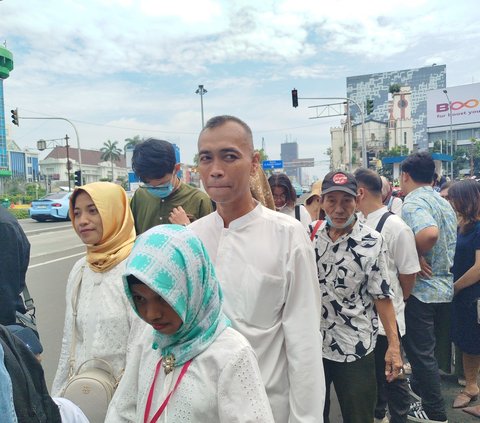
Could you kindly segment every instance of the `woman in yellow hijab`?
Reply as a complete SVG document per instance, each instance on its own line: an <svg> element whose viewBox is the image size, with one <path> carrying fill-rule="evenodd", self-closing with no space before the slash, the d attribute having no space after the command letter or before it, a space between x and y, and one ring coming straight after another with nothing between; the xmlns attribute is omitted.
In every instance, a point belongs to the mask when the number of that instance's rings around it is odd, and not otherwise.
<svg viewBox="0 0 480 423"><path fill-rule="evenodd" d="M111 367L114 378L119 378L125 366L127 340L133 320L137 319L123 291L122 277L125 267L125 262L133 246L135 238L134 222L126 193L121 186L106 182L96 182L77 188L71 196L69 213L74 230L86 246L87 252L74 266L69 276L66 291L66 313L62 346L58 367L52 388L52 396L63 396L70 375L74 374L83 363L94 358L104 360L108 365L98 360L89 362L86 367Z"/></svg>

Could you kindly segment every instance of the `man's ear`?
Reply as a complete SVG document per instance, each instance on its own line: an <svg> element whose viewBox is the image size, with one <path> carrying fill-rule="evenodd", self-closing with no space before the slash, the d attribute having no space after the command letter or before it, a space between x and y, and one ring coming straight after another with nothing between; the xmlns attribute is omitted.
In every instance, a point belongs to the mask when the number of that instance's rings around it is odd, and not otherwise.
<svg viewBox="0 0 480 423"><path fill-rule="evenodd" d="M252 164L250 174L251 176L255 175L260 165L260 155L258 151L254 151L252 158Z"/></svg>
<svg viewBox="0 0 480 423"><path fill-rule="evenodd" d="M175 175L180 171L181 163L176 163L178 164L175 164L174 170L173 172Z"/></svg>

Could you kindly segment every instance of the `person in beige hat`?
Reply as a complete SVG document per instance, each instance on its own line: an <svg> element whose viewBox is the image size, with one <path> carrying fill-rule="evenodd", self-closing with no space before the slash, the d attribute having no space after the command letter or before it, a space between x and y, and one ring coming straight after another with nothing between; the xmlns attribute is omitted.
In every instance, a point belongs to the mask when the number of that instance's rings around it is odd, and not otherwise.
<svg viewBox="0 0 480 423"><path fill-rule="evenodd" d="M306 198L304 202L304 206L309 213L313 221L320 220L324 219L325 214L321 206L321 195L322 181L317 181L312 184L311 191L307 198Z"/></svg>

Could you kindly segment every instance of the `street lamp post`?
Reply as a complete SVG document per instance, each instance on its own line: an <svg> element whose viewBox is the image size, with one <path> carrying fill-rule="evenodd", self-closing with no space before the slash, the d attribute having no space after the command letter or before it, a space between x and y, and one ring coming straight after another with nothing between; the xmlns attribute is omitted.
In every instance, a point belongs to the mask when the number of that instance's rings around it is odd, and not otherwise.
<svg viewBox="0 0 480 423"><path fill-rule="evenodd" d="M201 112L202 130L204 127L204 114L203 99L203 95L207 93L207 91L208 90L204 89L204 85L199 85L197 91L196 89L195 93L200 95L201 103Z"/></svg>
<svg viewBox="0 0 480 423"><path fill-rule="evenodd" d="M451 178L453 181L453 154L454 150L453 141L453 136L452 115L452 109L451 107L452 103L448 95L448 91L444 88L443 92L446 96L449 106L449 110L450 130L450 152L452 157L451 168Z"/></svg>

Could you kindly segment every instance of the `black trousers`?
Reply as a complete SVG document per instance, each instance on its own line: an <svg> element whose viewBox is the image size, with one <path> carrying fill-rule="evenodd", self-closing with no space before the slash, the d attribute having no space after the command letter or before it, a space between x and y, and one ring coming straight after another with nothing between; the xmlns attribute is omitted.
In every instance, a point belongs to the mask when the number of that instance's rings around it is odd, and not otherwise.
<svg viewBox="0 0 480 423"><path fill-rule="evenodd" d="M375 365L374 354L373 352L366 356L353 362L337 362L326 359L323 360L326 386L326 393L324 413L324 423L329 423L330 401L330 386L333 381L339 403L343 419L343 423L360 423L373 422L376 396Z"/></svg>
<svg viewBox="0 0 480 423"><path fill-rule="evenodd" d="M407 301L405 310L406 332L404 339L404 345L408 359L412 367L412 376L411 383L414 390L421 396L423 407L429 418L442 421L447 419L444 400L441 391L441 384L438 364L435 355L436 338L435 333L435 328L450 312L450 303L423 303L412 295Z"/></svg>
<svg viewBox="0 0 480 423"><path fill-rule="evenodd" d="M390 415L390 423L406 423L408 413L410 406L410 395L407 381L403 373L395 380L391 382L386 382L385 371L385 355L388 348L387 336L378 335L374 352L375 356L376 375L377 385L377 401L375 409L375 418L382 419L385 417L387 404Z"/></svg>

